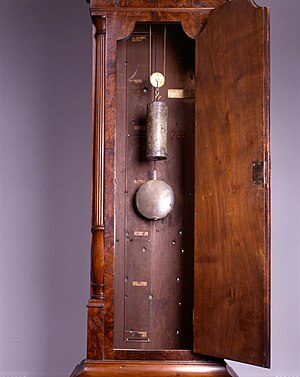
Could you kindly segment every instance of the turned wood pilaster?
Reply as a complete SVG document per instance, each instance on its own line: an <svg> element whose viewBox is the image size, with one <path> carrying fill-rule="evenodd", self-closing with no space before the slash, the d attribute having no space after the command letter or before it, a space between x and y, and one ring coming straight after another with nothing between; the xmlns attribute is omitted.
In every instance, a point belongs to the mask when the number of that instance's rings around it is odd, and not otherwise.
<svg viewBox="0 0 300 377"><path fill-rule="evenodd" d="M93 158L93 172L92 195L92 236L91 259L91 299L98 300L100 305L103 305L103 292L104 288L103 284L104 268L104 201L104 126L105 80L105 75L106 21L104 17L95 17L93 21L95 29L95 38L93 66Z"/></svg>
<svg viewBox="0 0 300 377"><path fill-rule="evenodd" d="M106 41L106 19L102 17L93 17L94 30L93 61L93 105L92 112L93 136L92 177L92 227L91 256L91 288L90 299L88 305L88 330L87 353L88 359L95 359L99 360L103 359L103 321L104 299L104 194L104 127L105 119L104 115L105 95L105 63Z"/></svg>

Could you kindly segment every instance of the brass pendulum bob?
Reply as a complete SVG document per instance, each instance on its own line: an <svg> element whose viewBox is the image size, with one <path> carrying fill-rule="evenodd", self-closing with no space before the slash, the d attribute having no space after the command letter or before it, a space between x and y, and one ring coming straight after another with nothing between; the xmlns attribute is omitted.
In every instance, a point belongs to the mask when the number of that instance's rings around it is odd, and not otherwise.
<svg viewBox="0 0 300 377"><path fill-rule="evenodd" d="M152 180L148 180L140 186L136 194L136 203L138 211L146 218L153 220L157 220L161 219L165 217L172 211L174 204L174 193L172 187L168 184L162 180L156 180L156 170L154 170L154 176Z"/></svg>

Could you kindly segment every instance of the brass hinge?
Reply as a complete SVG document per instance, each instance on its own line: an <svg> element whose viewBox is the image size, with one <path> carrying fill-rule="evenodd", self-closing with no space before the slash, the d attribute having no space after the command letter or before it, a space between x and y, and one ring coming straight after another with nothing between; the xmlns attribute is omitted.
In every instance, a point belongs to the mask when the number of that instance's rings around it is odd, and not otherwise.
<svg viewBox="0 0 300 377"><path fill-rule="evenodd" d="M266 183L266 165L265 161L256 161L252 163L253 169L253 185L264 184Z"/></svg>

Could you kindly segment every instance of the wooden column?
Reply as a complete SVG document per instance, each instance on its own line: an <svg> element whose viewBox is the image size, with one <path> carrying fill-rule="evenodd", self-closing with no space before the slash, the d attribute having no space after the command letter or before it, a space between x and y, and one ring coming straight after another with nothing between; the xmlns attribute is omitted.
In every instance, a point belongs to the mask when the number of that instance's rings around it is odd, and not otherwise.
<svg viewBox="0 0 300 377"><path fill-rule="evenodd" d="M93 158L92 203L92 222L91 261L91 286L90 299L88 305L88 334L87 355L88 359L95 359L99 360L103 358L103 321L104 299L104 213L104 128L105 121L104 116L105 92L105 63L106 41L106 19L102 17L94 17L93 20L95 34L94 35L93 65Z"/></svg>

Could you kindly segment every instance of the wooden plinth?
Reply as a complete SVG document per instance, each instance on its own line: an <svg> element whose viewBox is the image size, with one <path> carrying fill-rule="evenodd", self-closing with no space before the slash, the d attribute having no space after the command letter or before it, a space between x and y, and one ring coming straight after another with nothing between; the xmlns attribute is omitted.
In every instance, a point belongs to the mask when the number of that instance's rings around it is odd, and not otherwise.
<svg viewBox="0 0 300 377"><path fill-rule="evenodd" d="M84 360L74 371L71 377L116 377L120 376L133 377L202 377L238 377L235 373L226 363L190 362L185 362L179 361L177 362L161 361L100 361Z"/></svg>

